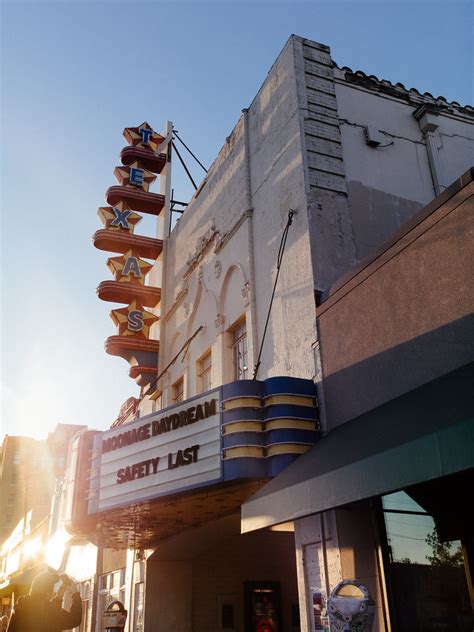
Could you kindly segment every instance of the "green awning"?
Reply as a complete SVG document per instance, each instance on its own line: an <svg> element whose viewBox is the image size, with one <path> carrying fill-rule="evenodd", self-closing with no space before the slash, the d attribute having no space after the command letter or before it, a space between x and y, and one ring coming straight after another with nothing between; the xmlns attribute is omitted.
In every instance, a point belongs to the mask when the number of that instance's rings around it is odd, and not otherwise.
<svg viewBox="0 0 474 632"><path fill-rule="evenodd" d="M474 362L383 405L332 430L311 449L242 505L242 532L248 532L286 522L369 498L393 492L416 484L474 468Z"/></svg>

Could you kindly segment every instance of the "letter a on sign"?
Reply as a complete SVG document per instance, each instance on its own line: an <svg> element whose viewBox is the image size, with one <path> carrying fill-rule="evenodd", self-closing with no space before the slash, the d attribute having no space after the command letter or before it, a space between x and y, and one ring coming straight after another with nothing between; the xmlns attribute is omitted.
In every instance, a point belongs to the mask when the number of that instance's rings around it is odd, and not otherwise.
<svg viewBox="0 0 474 632"><path fill-rule="evenodd" d="M140 270L139 261L138 263L138 258L133 256L129 256L126 260L122 273L124 277L132 274L137 278L141 278L142 274Z"/></svg>

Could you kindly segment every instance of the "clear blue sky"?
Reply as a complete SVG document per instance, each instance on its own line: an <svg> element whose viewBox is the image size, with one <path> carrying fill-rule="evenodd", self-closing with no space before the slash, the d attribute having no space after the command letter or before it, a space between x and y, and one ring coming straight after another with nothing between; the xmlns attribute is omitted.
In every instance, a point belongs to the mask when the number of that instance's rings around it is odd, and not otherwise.
<svg viewBox="0 0 474 632"><path fill-rule="evenodd" d="M100 281L111 277L106 267L107 254L93 249L90 236L101 226L95 212L104 202L104 192L115 180L112 173L124 142L122 128L147 120L159 131L169 119L204 163L210 164L244 108L248 106L291 32L330 45L337 63L464 103L472 103L472 3L461 1L385 1L239 2L81 1L2 1L2 14L2 350L2 433L44 436L57 422L80 423L103 429L113 421L123 400L139 391L127 375L128 363L105 354L102 343L116 331L107 314L113 305L100 302L94 291ZM190 188L176 166L173 183L179 200L190 196ZM193 173L200 179L199 167Z"/></svg>

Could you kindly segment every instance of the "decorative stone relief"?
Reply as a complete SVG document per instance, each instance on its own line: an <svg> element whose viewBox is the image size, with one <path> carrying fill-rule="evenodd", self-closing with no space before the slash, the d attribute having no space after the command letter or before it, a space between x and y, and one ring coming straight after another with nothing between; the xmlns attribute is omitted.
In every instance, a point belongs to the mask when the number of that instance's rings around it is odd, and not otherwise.
<svg viewBox="0 0 474 632"><path fill-rule="evenodd" d="M225 318L222 314L218 314L215 320L215 325L218 333L222 333L224 329L225 322Z"/></svg>
<svg viewBox="0 0 474 632"><path fill-rule="evenodd" d="M222 270L222 264L220 260L216 260L214 264L214 271L215 277L216 279L220 277Z"/></svg>
<svg viewBox="0 0 474 632"><path fill-rule="evenodd" d="M194 254L189 257L186 263L187 268L186 269L183 276L187 277L203 258L206 250L213 240L218 238L220 234L216 228L215 221L212 220L210 227L198 240Z"/></svg>
<svg viewBox="0 0 474 632"><path fill-rule="evenodd" d="M169 309L164 316L164 319L167 320L173 315L181 302L186 296L188 293L188 288L184 287L180 291L178 287L177 294L175 292L175 298L172 305Z"/></svg>
<svg viewBox="0 0 474 632"><path fill-rule="evenodd" d="M247 281L241 290L241 293L243 298L244 306L248 307L250 303L250 288L249 281Z"/></svg>
<svg viewBox="0 0 474 632"><path fill-rule="evenodd" d="M224 233L222 236L220 232L218 232L216 236L215 241L214 254L217 254L222 248L225 244L227 240L227 237L228 233Z"/></svg>
<svg viewBox="0 0 474 632"><path fill-rule="evenodd" d="M189 304L188 302L184 302L182 306L183 310L184 317L185 319L188 317L189 313Z"/></svg>

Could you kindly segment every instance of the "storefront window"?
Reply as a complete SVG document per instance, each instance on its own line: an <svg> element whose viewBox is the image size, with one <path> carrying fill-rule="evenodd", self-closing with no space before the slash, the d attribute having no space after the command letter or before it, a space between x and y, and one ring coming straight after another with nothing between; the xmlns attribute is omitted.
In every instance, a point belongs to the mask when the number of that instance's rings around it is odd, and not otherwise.
<svg viewBox="0 0 474 632"><path fill-rule="evenodd" d="M140 582L135 584L134 599L134 615L133 632L143 632L144 628L144 582Z"/></svg>
<svg viewBox="0 0 474 632"><path fill-rule="evenodd" d="M90 581L85 581L78 584L78 590L81 596L83 613L82 620L80 626L74 629L77 632L91 632L90 620L91 598L91 586Z"/></svg>
<svg viewBox="0 0 474 632"><path fill-rule="evenodd" d="M404 491L383 497L382 502L388 550L388 578L397 630L443 630L451 632L471 632L473 620L464 566L462 549L459 541L443 542L431 516Z"/></svg>
<svg viewBox="0 0 474 632"><path fill-rule="evenodd" d="M98 612L100 617L110 603L118 600L125 604L125 569L121 569L101 576L100 575L99 582Z"/></svg>

